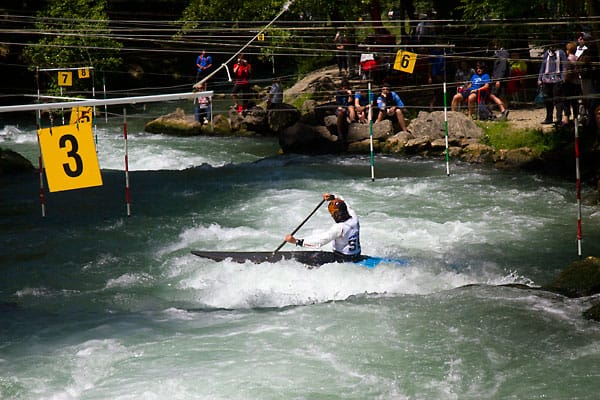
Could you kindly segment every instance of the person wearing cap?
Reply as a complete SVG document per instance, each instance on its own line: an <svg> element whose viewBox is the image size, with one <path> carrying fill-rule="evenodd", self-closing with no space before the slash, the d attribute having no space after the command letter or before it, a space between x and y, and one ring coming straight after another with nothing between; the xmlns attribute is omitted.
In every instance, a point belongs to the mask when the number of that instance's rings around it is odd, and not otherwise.
<svg viewBox="0 0 600 400"><path fill-rule="evenodd" d="M335 262L351 262L356 260L361 254L360 238L360 229L358 217L352 208L345 202L343 198L326 192L323 196L324 201L329 201L328 210L335 223L330 229L316 236L305 239L298 239L289 233L285 237L285 241L300 247L315 247L319 248L333 241L333 250Z"/></svg>

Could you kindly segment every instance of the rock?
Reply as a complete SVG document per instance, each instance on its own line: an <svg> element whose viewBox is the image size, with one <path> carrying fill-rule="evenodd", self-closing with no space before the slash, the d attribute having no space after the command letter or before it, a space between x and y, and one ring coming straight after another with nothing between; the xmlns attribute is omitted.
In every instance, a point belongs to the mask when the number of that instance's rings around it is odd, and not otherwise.
<svg viewBox="0 0 600 400"><path fill-rule="evenodd" d="M383 143L382 142L381 148L382 152L391 154L396 153L404 153L404 147L408 142L410 138L408 132L400 132L390 137Z"/></svg>
<svg viewBox="0 0 600 400"><path fill-rule="evenodd" d="M494 155L494 150L492 147L478 143L474 143L468 145L462 149L460 156L462 160L472 163L489 163L493 161Z"/></svg>
<svg viewBox="0 0 600 400"><path fill-rule="evenodd" d="M370 124L353 123L349 125L348 136L347 140L350 142L359 141L370 138L370 134L371 128ZM386 119L380 122L374 123L372 125L373 138L376 140L384 140L390 137L393 133L393 126L391 120Z"/></svg>
<svg viewBox="0 0 600 400"><path fill-rule="evenodd" d="M195 120L193 115L186 115L183 109L177 108L174 112L157 118L147 123L144 128L146 132L153 133L164 134L178 136L192 136L202 134L202 124L196 121Z"/></svg>
<svg viewBox="0 0 600 400"><path fill-rule="evenodd" d="M253 107L242 114L242 117L240 121L241 130L245 131L250 132L258 133L267 131L267 111L260 107Z"/></svg>
<svg viewBox="0 0 600 400"><path fill-rule="evenodd" d="M506 150L505 149L497 151L494 155L493 160L496 166L502 168L520 167L532 161L535 157L533 152L530 148L524 147L523 148Z"/></svg>
<svg viewBox="0 0 600 400"><path fill-rule="evenodd" d="M583 316L588 319L600 322L600 303L593 306L589 309L585 311L584 310Z"/></svg>
<svg viewBox="0 0 600 400"><path fill-rule="evenodd" d="M273 105L267 112L267 122L268 128L271 132L275 133L279 133L284 129L294 124L299 121L300 117L300 112L294 107L288 104L283 103Z"/></svg>
<svg viewBox="0 0 600 400"><path fill-rule="evenodd" d="M412 133L415 138L425 136L429 136L432 140L444 138L446 133L444 115L444 111L436 111L432 112L420 111L415 119L410 122L408 129ZM454 140L466 138L473 138L478 139L482 136L483 130L479 127L470 119L461 112L453 112L451 111L447 113L448 125L448 136Z"/></svg>
<svg viewBox="0 0 600 400"><path fill-rule="evenodd" d="M0 148L0 175L12 174L21 173L27 173L34 172L35 168L30 161L21 155L11 150L5 149Z"/></svg>
<svg viewBox="0 0 600 400"><path fill-rule="evenodd" d="M331 134L325 126L313 126L302 122L298 122L293 125L283 130L279 136L279 143L283 152L288 153L313 154L323 154L339 152L341 147L337 140L337 136Z"/></svg>
<svg viewBox="0 0 600 400"><path fill-rule="evenodd" d="M431 138L428 136L422 136L414 138L409 138L405 146L405 152L408 154L417 154L426 151L430 148ZM413 135L409 135L409 137Z"/></svg>
<svg viewBox="0 0 600 400"><path fill-rule="evenodd" d="M543 289L570 297L590 296L595 294L600 293L600 258L594 257L588 257L583 260L575 261L570 265L553 281L544 286Z"/></svg>
<svg viewBox="0 0 600 400"><path fill-rule="evenodd" d="M356 141L349 144L347 150L350 153L357 153L359 154L370 153L370 139L365 139L360 141ZM381 149L381 142L374 139L373 144L373 151L378 153Z"/></svg>
<svg viewBox="0 0 600 400"><path fill-rule="evenodd" d="M230 121L227 117L219 114L219 115L214 116L212 123L213 129L213 134L223 136L229 136L233 134Z"/></svg>

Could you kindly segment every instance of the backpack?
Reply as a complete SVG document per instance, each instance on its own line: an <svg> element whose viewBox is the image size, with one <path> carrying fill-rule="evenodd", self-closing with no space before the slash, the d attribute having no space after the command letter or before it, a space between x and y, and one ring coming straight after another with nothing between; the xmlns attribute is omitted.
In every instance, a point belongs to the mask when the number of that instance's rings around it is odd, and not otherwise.
<svg viewBox="0 0 600 400"><path fill-rule="evenodd" d="M478 119L481 120L489 120L493 119L492 114L489 109L487 105L482 103L483 104L478 104Z"/></svg>

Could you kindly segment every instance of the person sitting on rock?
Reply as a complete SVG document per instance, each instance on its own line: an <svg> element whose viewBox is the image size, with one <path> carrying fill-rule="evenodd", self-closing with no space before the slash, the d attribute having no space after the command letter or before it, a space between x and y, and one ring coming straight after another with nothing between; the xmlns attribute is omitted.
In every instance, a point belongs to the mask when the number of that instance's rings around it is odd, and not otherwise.
<svg viewBox="0 0 600 400"><path fill-rule="evenodd" d="M404 104L396 92L391 91L389 87L384 85L381 90L381 94L377 97L377 104L379 111L376 122L380 122L386 117L390 117L395 116L402 131L408 131L402 110L404 108Z"/></svg>
<svg viewBox="0 0 600 400"><path fill-rule="evenodd" d="M354 100L354 111L356 115L357 119L359 123L368 123L368 112L370 104L369 94L366 89L362 88L357 92L355 93Z"/></svg>

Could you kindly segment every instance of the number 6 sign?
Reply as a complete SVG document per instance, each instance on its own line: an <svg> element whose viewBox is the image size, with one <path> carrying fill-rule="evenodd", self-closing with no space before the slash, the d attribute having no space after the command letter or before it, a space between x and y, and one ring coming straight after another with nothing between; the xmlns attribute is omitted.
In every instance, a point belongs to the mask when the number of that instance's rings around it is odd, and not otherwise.
<svg viewBox="0 0 600 400"><path fill-rule="evenodd" d="M102 185L102 180L93 138L91 123L81 123L72 125L66 125L38 130L40 145L50 192L69 190Z"/></svg>
<svg viewBox="0 0 600 400"><path fill-rule="evenodd" d="M414 70L415 65L417 58L417 54L408 51L398 50L397 54L395 59L393 68L396 70L403 71L412 74Z"/></svg>

